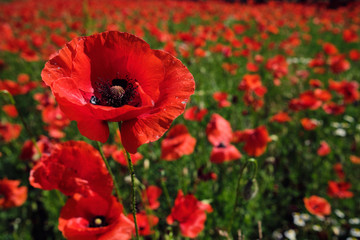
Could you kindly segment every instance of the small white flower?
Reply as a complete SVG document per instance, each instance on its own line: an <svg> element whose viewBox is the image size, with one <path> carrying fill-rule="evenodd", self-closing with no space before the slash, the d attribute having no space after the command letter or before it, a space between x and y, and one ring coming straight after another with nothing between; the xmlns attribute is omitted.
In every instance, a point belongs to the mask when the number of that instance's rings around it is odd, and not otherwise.
<svg viewBox="0 0 360 240"><path fill-rule="evenodd" d="M332 133L336 136L345 137L346 135L346 131L344 129L340 128L337 129Z"/></svg>
<svg viewBox="0 0 360 240"><path fill-rule="evenodd" d="M354 236L355 237L360 237L360 229L358 228L354 228L350 229L350 235Z"/></svg>
<svg viewBox="0 0 360 240"><path fill-rule="evenodd" d="M296 232L292 229L285 231L284 234L287 239L292 240L296 240Z"/></svg>
<svg viewBox="0 0 360 240"><path fill-rule="evenodd" d="M278 231L274 231L272 234L272 238L276 240L280 240L284 238L283 237L282 233L281 233Z"/></svg>
<svg viewBox="0 0 360 240"><path fill-rule="evenodd" d="M345 115L344 117L344 121L345 120L350 123L354 122L354 118L348 115Z"/></svg>
<svg viewBox="0 0 360 240"><path fill-rule="evenodd" d="M350 220L349 218L349 223L355 225L360 224L360 219L358 218L351 218Z"/></svg>
<svg viewBox="0 0 360 240"><path fill-rule="evenodd" d="M300 213L300 217L305 221L311 220L310 219L310 215L306 213L302 213L301 215Z"/></svg>
<svg viewBox="0 0 360 240"><path fill-rule="evenodd" d="M312 228L313 230L318 232L322 231L322 230L321 226L317 225L313 225Z"/></svg>
<svg viewBox="0 0 360 240"><path fill-rule="evenodd" d="M279 137L278 139L278 136L273 134L274 135L270 135L270 139L273 141L278 141Z"/></svg>
<svg viewBox="0 0 360 240"><path fill-rule="evenodd" d="M338 209L337 209L333 212L340 218L344 218L345 216L345 214L341 211Z"/></svg>
<svg viewBox="0 0 360 240"><path fill-rule="evenodd" d="M303 227L306 225L305 221L301 218L299 217L301 216L295 215L293 220L294 224L298 226Z"/></svg>
<svg viewBox="0 0 360 240"><path fill-rule="evenodd" d="M337 122L333 122L332 121L331 126L335 128L340 128L341 124Z"/></svg>
<svg viewBox="0 0 360 240"><path fill-rule="evenodd" d="M305 140L304 144L307 146L309 146L311 143L311 141L309 140Z"/></svg>
<svg viewBox="0 0 360 240"><path fill-rule="evenodd" d="M333 226L332 229L334 233L334 234L338 236L340 233L340 227L336 226Z"/></svg>

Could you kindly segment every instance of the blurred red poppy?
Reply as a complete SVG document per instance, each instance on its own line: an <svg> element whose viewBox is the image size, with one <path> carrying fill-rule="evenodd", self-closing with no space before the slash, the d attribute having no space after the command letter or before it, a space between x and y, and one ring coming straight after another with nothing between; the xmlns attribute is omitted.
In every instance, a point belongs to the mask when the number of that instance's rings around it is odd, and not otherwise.
<svg viewBox="0 0 360 240"><path fill-rule="evenodd" d="M160 203L158 200L158 199L162 193L162 192L161 188L158 187L153 185L149 185L142 193L142 198L143 200L149 208L153 210L157 209L160 205Z"/></svg>
<svg viewBox="0 0 360 240"><path fill-rule="evenodd" d="M233 132L230 124L228 121L218 114L213 114L206 128L206 134L209 142L214 146L218 146L221 144L227 145L231 142Z"/></svg>
<svg viewBox="0 0 360 240"><path fill-rule="evenodd" d="M62 111L72 120L77 121L80 133L91 139L106 142L109 135L108 121L117 122L123 122L121 128L121 136L124 148L134 154L140 145L159 139L171 125L172 121L184 111L186 103L194 91L195 85L193 77L185 66L177 59L164 51L152 50L146 42L131 34L109 31L87 37L77 38L71 41L52 58L46 64L42 72L42 79L51 89L57 100Z"/></svg>
<svg viewBox="0 0 360 240"><path fill-rule="evenodd" d="M125 151L123 150L115 150L111 155L114 160L124 166L128 166L128 163ZM138 153L132 154L130 154L131 160L131 161L135 166L143 157L143 155L137 152Z"/></svg>
<svg viewBox="0 0 360 240"><path fill-rule="evenodd" d="M213 95L213 99L218 102L218 107L220 108L227 107L228 107L232 104L226 99L228 98L228 94L225 92L215 92Z"/></svg>
<svg viewBox="0 0 360 240"><path fill-rule="evenodd" d="M351 188L351 184L346 182L341 182L329 181L328 184L327 194L331 197L336 198L351 198L353 197L353 193L349 191L347 191Z"/></svg>
<svg viewBox="0 0 360 240"><path fill-rule="evenodd" d="M35 147L35 146L31 140L26 140L21 150L20 159L27 161L31 161L34 162L38 161L42 154L50 154L53 145L48 138L48 137L41 135L38 140L37 143L37 147Z"/></svg>
<svg viewBox="0 0 360 240"><path fill-rule="evenodd" d="M355 164L360 164L360 157L353 155L350 156L350 161Z"/></svg>
<svg viewBox="0 0 360 240"><path fill-rule="evenodd" d="M311 131L317 128L318 124L319 123L315 120L307 118L303 118L299 121L301 121L301 124L305 130L310 131Z"/></svg>
<svg viewBox="0 0 360 240"><path fill-rule="evenodd" d="M184 155L189 155L193 153L196 143L196 139L191 136L188 131L185 125L181 124L179 124L172 127L167 134L165 139L161 142L161 159L162 159L170 161L175 160L179 158Z"/></svg>
<svg viewBox="0 0 360 240"><path fill-rule="evenodd" d="M14 118L18 116L18 113L15 106L11 104L6 104L8 105L3 105L2 108L3 111L10 117Z"/></svg>
<svg viewBox="0 0 360 240"><path fill-rule="evenodd" d="M60 230L65 238L69 240L92 240L127 239L131 239L134 228L134 223L123 214L123 206L118 202L117 202L115 197L111 196L104 198L97 195L92 195L85 197L79 194L76 194L68 199L65 205L62 209L60 213L58 229Z"/></svg>
<svg viewBox="0 0 360 240"><path fill-rule="evenodd" d="M323 216L328 215L331 213L331 206L327 200L323 198L313 195L312 197L306 198L303 199L306 209L312 214L319 216Z"/></svg>
<svg viewBox="0 0 360 240"><path fill-rule="evenodd" d="M317 151L317 154L320 156L324 156L328 155L331 151L331 150L330 146L326 143L328 142L322 141L321 140L320 146Z"/></svg>
<svg viewBox="0 0 360 240"><path fill-rule="evenodd" d="M343 169L343 167L341 163L337 163L333 165L333 168L335 172L339 179L344 179L345 177L345 173Z"/></svg>
<svg viewBox="0 0 360 240"><path fill-rule="evenodd" d="M181 234L185 237L193 238L197 237L200 232L204 229L204 224L206 220L206 212L212 212L212 209L210 205L197 200L195 196L191 194L184 196L182 190L179 191L170 215L168 216L166 220L168 224L172 224L175 221L179 221Z"/></svg>
<svg viewBox="0 0 360 240"><path fill-rule="evenodd" d="M26 201L27 197L27 187L23 186L19 188L20 182L20 180L10 180L6 178L0 180L0 208L8 208L21 206Z"/></svg>
<svg viewBox="0 0 360 240"><path fill-rule="evenodd" d="M141 212L136 214L136 218L138 227L139 235L144 236L150 235L154 233L153 229L152 231L151 228L159 223L159 218L154 215L146 214L145 212ZM127 217L132 221L133 221L133 215L129 213ZM135 235L135 230L134 228L133 235Z"/></svg>
<svg viewBox="0 0 360 240"><path fill-rule="evenodd" d="M104 163L98 151L86 142L78 141L69 141L64 143L54 146L50 154L51 155L43 155L39 162L34 167L31 171L29 180L31 185L34 187L46 190L58 189L59 190L66 195L72 195L75 193L80 193L87 195L90 193L95 192L103 196L110 196L113 189L113 184L112 179L108 172Z"/></svg>
<svg viewBox="0 0 360 240"><path fill-rule="evenodd" d="M343 105L339 105L333 102L330 102L323 104L322 109L323 107L323 109L327 114L340 115L344 113L345 111L345 106Z"/></svg>
<svg viewBox="0 0 360 240"><path fill-rule="evenodd" d="M238 131L234 132L234 134L233 141L237 143L238 142L245 142L244 149L244 150L248 155L256 157L261 155L265 152L267 145L271 140L269 136L268 132L265 126L260 126L254 129L247 129L242 131Z"/></svg>
<svg viewBox="0 0 360 240"><path fill-rule="evenodd" d="M278 113L273 116L272 117L270 121L273 122L283 123L291 121L291 117L287 114L289 113L284 112L280 112Z"/></svg>
<svg viewBox="0 0 360 240"><path fill-rule="evenodd" d="M7 143L12 141L18 138L20 134L22 129L21 125L17 124L7 123L1 123L0 121L0 140L2 140L6 142Z"/></svg>
<svg viewBox="0 0 360 240"><path fill-rule="evenodd" d="M199 109L199 107L195 106L192 107L188 109L184 112L184 118L187 120L196 121L200 122L208 112L208 110L206 109Z"/></svg>
<svg viewBox="0 0 360 240"><path fill-rule="evenodd" d="M218 146L214 146L211 153L210 157L210 161L214 163L221 163L236 160L241 158L241 154L238 149L234 146L230 144L224 145L226 144L221 144Z"/></svg>

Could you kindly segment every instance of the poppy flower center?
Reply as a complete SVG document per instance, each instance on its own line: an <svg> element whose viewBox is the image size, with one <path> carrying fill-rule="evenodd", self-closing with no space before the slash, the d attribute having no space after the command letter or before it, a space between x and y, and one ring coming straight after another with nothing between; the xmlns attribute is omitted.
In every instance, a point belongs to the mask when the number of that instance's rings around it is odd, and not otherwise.
<svg viewBox="0 0 360 240"><path fill-rule="evenodd" d="M90 103L94 105L98 105L109 106L117 108L126 105L138 106L139 104L137 100L138 95L135 84L135 80L131 79L126 76L125 78L116 78L111 81L99 81L95 83L96 87L94 90L94 95L90 98Z"/></svg>
<svg viewBox="0 0 360 240"><path fill-rule="evenodd" d="M94 219L93 217L89 223L89 227L92 228L103 227L108 225L108 224L104 216L95 216Z"/></svg>
<svg viewBox="0 0 360 240"><path fill-rule="evenodd" d="M221 143L216 147L219 148L226 148L226 146L223 142L219 142Z"/></svg>

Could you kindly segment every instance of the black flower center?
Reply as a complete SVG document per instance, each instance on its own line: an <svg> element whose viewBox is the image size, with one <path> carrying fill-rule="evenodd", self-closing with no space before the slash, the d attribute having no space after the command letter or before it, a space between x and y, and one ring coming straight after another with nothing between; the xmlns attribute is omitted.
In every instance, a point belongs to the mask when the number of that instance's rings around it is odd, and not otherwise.
<svg viewBox="0 0 360 240"><path fill-rule="evenodd" d="M95 83L96 85L94 95L91 97L90 102L91 104L98 105L109 106L117 108L126 105L130 105L135 106L139 105L138 100L137 102L138 95L135 84L135 80L131 79L126 76L125 78L116 78L111 81L99 81Z"/></svg>
<svg viewBox="0 0 360 240"><path fill-rule="evenodd" d="M226 146L223 142L219 142L221 143L216 147L219 148L226 148Z"/></svg>
<svg viewBox="0 0 360 240"><path fill-rule="evenodd" d="M90 220L89 225L90 228L94 228L107 226L108 224L105 217L103 216L96 216Z"/></svg>

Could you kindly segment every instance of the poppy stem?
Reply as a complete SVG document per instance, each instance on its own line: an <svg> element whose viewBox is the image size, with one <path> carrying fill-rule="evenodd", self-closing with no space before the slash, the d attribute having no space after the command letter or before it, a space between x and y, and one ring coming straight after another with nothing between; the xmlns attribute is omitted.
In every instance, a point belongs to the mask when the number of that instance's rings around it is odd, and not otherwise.
<svg viewBox="0 0 360 240"><path fill-rule="evenodd" d="M108 162L106 157L105 156L101 146L101 143L97 141L96 140L97 146L98 148L101 156L111 177L113 181L115 188L117 196L119 203L123 204L122 203L121 196L119 187L116 180L114 175Z"/></svg>
<svg viewBox="0 0 360 240"><path fill-rule="evenodd" d="M18 113L18 115L23 126L24 126L25 130L27 133L32 142L36 149L39 155L41 156L41 152L40 149L37 144L36 139L34 135L31 131L23 117L21 112L20 112L16 106L16 102L11 93L6 90L1 90L0 93L7 95L9 99L11 104L14 105L15 108Z"/></svg>
<svg viewBox="0 0 360 240"><path fill-rule="evenodd" d="M246 161L242 168L240 170L239 176L237 181L236 192L235 200L234 202L233 209L230 221L229 222L228 228L228 232L231 236L231 229L233 224L234 218L236 214L237 204L239 200L240 196L240 185L241 179L243 175L243 173L249 162L250 161Z"/></svg>
<svg viewBox="0 0 360 240"><path fill-rule="evenodd" d="M135 185L134 181L135 175L134 168L131 159L131 157L128 151L124 148L125 151L127 156L128 165L131 177L132 187L132 206L132 210L135 227L136 235L136 239L138 240L139 238L138 228L137 224L136 215L136 202L135 189Z"/></svg>

